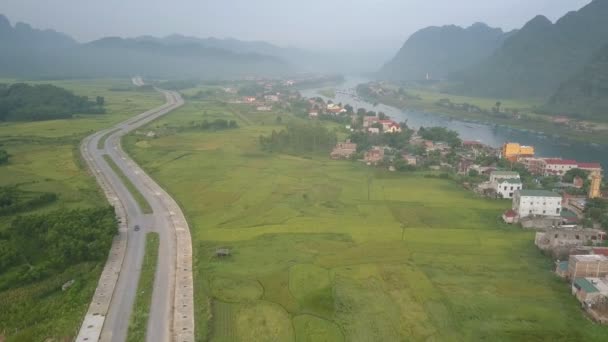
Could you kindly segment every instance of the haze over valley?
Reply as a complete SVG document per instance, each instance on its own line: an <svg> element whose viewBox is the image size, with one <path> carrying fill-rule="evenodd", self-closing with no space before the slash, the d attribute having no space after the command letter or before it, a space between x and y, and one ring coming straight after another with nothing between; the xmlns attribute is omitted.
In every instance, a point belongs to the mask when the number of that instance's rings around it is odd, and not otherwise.
<svg viewBox="0 0 608 342"><path fill-rule="evenodd" d="M419 0L201 1L197 0L155 1L4 0L0 9L0 342L35 341L180 341L606 341L608 329L608 84L608 0Z"/></svg>

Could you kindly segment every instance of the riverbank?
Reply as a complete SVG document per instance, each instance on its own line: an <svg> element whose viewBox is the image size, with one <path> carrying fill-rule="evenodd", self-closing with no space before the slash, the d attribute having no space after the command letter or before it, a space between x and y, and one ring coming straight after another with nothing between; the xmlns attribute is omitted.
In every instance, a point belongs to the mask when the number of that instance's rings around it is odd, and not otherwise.
<svg viewBox="0 0 608 342"><path fill-rule="evenodd" d="M575 120L565 118L557 119L551 116L532 113L535 107L542 105L542 100L514 100L496 101L484 98L475 98L435 92L425 90L408 88L399 93L399 91L389 91L376 94L365 89L365 85L357 88L357 95L372 103L380 103L406 111L413 110L474 123L486 124L506 127L545 136L550 136L558 138L564 137L574 141L599 144L608 144L608 124Z"/></svg>

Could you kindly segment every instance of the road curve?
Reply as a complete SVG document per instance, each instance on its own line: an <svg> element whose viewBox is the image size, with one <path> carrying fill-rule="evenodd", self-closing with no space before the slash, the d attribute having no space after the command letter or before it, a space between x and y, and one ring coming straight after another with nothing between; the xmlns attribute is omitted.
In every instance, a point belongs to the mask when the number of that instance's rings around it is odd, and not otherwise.
<svg viewBox="0 0 608 342"><path fill-rule="evenodd" d="M181 210L174 200L125 153L120 143L123 136L183 105L184 101L178 93L156 89L165 95L166 103L159 107L138 115L113 127L96 133L84 139L81 148L82 155L110 202L115 208L118 217L121 222L118 234L114 240L111 252L80 330L76 341L122 341L126 339L129 321L135 299L145 247L145 234L151 231L158 232L160 236L159 256L152 296L152 302L147 331L147 341L170 341L189 342L194 340L193 286L192 269L192 247L189 227ZM136 201L119 178L104 159L104 155L109 155L151 205L153 214L143 214ZM133 78L133 84L143 85L141 78ZM141 231L134 231L134 225L140 225Z"/></svg>

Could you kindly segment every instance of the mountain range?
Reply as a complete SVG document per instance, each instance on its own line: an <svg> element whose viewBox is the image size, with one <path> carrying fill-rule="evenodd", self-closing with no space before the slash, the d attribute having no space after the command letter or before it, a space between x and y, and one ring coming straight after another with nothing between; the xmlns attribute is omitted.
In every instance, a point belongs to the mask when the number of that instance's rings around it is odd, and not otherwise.
<svg viewBox="0 0 608 342"><path fill-rule="evenodd" d="M86 43L79 43L67 35L51 30L40 30L23 23L18 23L13 27L5 16L0 15L0 74L6 77L46 77L50 78L89 77L123 77L138 74L150 77L171 78L189 77L214 78L260 75L276 75L293 71L293 66L282 58L272 54L280 52L284 49L263 42L244 42L233 39L223 40L211 38L207 40L174 35L163 38L148 37L130 38L109 37Z"/></svg>
<svg viewBox="0 0 608 342"><path fill-rule="evenodd" d="M491 55L514 32L505 33L500 29L490 27L482 23L477 23L467 28L460 27L453 25L439 27L433 26L418 31L409 38L394 58L383 66L379 73L381 77L394 80L421 80L428 77L434 79L445 79L451 73L468 67Z"/></svg>
<svg viewBox="0 0 608 342"><path fill-rule="evenodd" d="M608 119L608 101L603 100L608 74L607 58L608 50L608 0L594 0L579 10L568 13L554 23L540 15L527 22L521 29L506 33L478 24L466 29L452 26L426 28L417 32L407 41L397 55L379 71L379 77L402 81L423 79L428 71L434 79L448 79L448 92L466 95L499 98L534 98L547 100L547 108L556 113L561 112L584 117L597 117L603 114L604 120ZM438 60L444 67L437 65Z"/></svg>
<svg viewBox="0 0 608 342"><path fill-rule="evenodd" d="M460 89L463 93L486 96L521 97L547 98L564 82L587 63L598 50L608 42L608 0L595 0L578 11L570 12L554 23L543 16L537 16L530 21L519 31L505 41L491 56L480 63L454 75L454 79L463 83Z"/></svg>

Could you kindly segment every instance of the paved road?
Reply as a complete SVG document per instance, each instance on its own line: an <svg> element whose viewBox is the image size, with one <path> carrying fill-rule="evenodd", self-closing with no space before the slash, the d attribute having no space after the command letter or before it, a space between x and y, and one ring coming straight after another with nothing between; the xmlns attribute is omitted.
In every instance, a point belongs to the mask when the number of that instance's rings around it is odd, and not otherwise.
<svg viewBox="0 0 608 342"><path fill-rule="evenodd" d="M119 273L114 287L100 292L100 287L111 281L102 274L96 294L101 293L101 297L109 300L107 311L92 307L97 303L92 303L77 341L125 341L129 320L135 300L138 281L145 249L145 233L153 231L160 234L159 258L154 286L147 336L147 341L194 341L193 293L192 282L192 253L189 229L180 209L172 198L141 169L122 149L120 141L124 135L181 106L184 102L178 93L169 91L159 90L166 97L166 103L162 106L141 114L111 128L92 135L84 141L82 151L99 182L110 187L110 195L106 190L106 195L111 202L117 200L127 218L127 224L120 234L119 239L127 240L122 266L118 265ZM153 214L143 214L131 194L103 158L104 155L109 155L148 201L153 209ZM102 330L96 335L83 333L87 328L94 329L98 324ZM141 78L134 78L132 82L136 85L143 85ZM98 148L99 140L107 137L102 148ZM142 230L136 231L132 228L138 224Z"/></svg>

